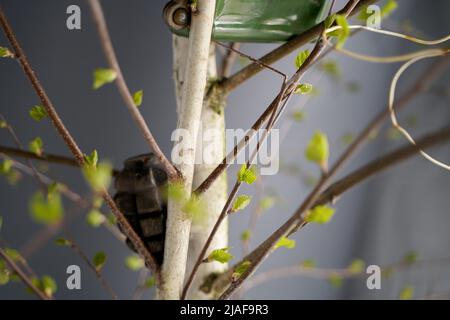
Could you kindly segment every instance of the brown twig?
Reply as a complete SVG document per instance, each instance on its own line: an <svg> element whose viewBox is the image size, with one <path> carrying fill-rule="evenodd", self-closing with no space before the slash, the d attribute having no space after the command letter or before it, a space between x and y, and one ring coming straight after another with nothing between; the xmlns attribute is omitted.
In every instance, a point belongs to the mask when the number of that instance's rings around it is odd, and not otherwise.
<svg viewBox="0 0 450 320"><path fill-rule="evenodd" d="M300 47L308 43L318 36L319 36L322 31L324 26L324 22L322 22L309 29L303 33L294 37L285 43L259 59L262 63L269 65L288 55ZM252 63L218 84L219 88L225 92L229 92L264 69L257 63ZM360 9L378 0L361 0L357 6L352 9L349 15L355 15ZM337 13L341 14L347 13L350 7L348 3L345 7Z"/></svg>
<svg viewBox="0 0 450 320"><path fill-rule="evenodd" d="M243 282L255 269L269 253L276 241L284 235L288 233L297 221L301 219L301 214L310 208L327 182L335 175L340 166L340 165L334 167L325 175L321 179L314 189L305 200L297 212L257 248L252 252L254 255L252 260L248 259L242 259L245 260L249 260L251 264L248 270L232 283L225 291L220 298L222 299L226 299L240 287ZM295 85L300 78L313 61L321 54L325 47L326 35L324 34L325 24L323 24L320 32L320 36L317 41L311 53L303 64L292 78L291 78L293 82L289 83ZM358 4L360 0L350 0L345 7L345 9L342 14L347 17L355 8Z"/></svg>
<svg viewBox="0 0 450 320"><path fill-rule="evenodd" d="M343 193L370 177L402 161L407 159L416 154L419 150L419 148L428 148L437 144L442 143L450 139L450 126L447 127L426 136L417 141L418 146L412 145L407 145L383 156L354 171L331 185L324 191L321 194L314 206L327 203L331 203Z"/></svg>
<svg viewBox="0 0 450 320"><path fill-rule="evenodd" d="M254 198L256 201L253 208L247 230L251 236L247 239L242 239L243 253L244 256L249 253L250 245L250 240L256 228L257 223L262 212L262 208L260 204L262 199L263 191L263 184L260 176L255 183L255 196Z"/></svg>
<svg viewBox="0 0 450 320"><path fill-rule="evenodd" d="M113 300L117 300L118 298L114 291L104 277L99 269L94 266L93 264L80 247L72 240L68 240L69 244L69 247L77 253L86 264L95 274L99 281L103 287L111 296Z"/></svg>
<svg viewBox="0 0 450 320"><path fill-rule="evenodd" d="M4 249L0 247L0 255L5 261L8 265L21 279L40 299L45 300L51 300L52 298L47 295L35 286L31 280L19 267L8 255L4 250Z"/></svg>
<svg viewBox="0 0 450 320"><path fill-rule="evenodd" d="M242 182L237 178L235 184L223 207L221 212L202 249L196 261L189 277L182 291L181 299L185 299L190 286L200 265L204 262L204 258L208 249L222 222L230 212L229 209L235 197L241 186ZM282 97L285 95L287 88L287 83L285 77L274 108L272 114L266 126L266 130L264 131L263 136L258 139L256 147L251 156L246 163L246 168L249 169L259 151L261 144L267 137L274 124L275 121L279 116L289 98L286 99L284 105Z"/></svg>
<svg viewBox="0 0 450 320"><path fill-rule="evenodd" d="M52 236L56 234L70 221L65 217L62 221L44 228L40 231L25 245L21 251L25 257L29 257L33 252L37 250L44 244L50 240ZM47 186L49 186L54 183L58 183L58 189L61 193L63 195L82 209L88 209L93 207L91 202L72 190L64 184L58 182L39 172L39 176L42 182ZM110 225L105 217L105 221L103 224L120 242L125 242L125 236L119 231L117 227ZM27 166L13 159L13 167L26 174L31 175L33 174L31 169ZM106 217L106 213L98 210ZM71 219L75 218L75 214L69 218Z"/></svg>
<svg viewBox="0 0 450 320"><path fill-rule="evenodd" d="M307 210L317 199L320 192L325 185L349 159L364 143L373 131L377 129L383 122L389 114L389 110L383 110L372 120L345 151L330 170L328 174L321 179L314 189L305 200L293 216L288 220L257 248L243 259L243 261L252 258L252 264L247 273L244 274L244 279L259 265L269 252L276 241L286 233L290 234L307 224L301 218L301 214ZM419 79L396 103L397 110L405 106L415 96L427 88L433 80L443 72L450 61L450 58L446 57L433 63L423 74ZM237 283L230 286L229 290L224 294L223 298L227 297L242 283L243 279L238 279ZM297 226L292 228L295 224Z"/></svg>
<svg viewBox="0 0 450 320"><path fill-rule="evenodd" d="M269 119L269 131L279 119L287 103L293 94L297 84L314 63L318 61L325 48L325 35L323 26L321 35L317 40L313 50L312 51L298 70L287 81L285 74L269 66L265 63L242 53L237 50L232 50L247 57L260 66L267 68L282 76L284 81L279 93L263 113L256 121L240 142L234 146L234 147L222 161L198 187L194 192L198 194L205 192L222 173L226 170L243 148L245 148L256 132ZM346 5L346 10L353 10L355 6ZM283 104L278 113L276 112L282 102ZM330 14L334 4L334 0L330 8ZM349 1L349 3L358 3L358 1ZM267 136L267 130L264 134Z"/></svg>
<svg viewBox="0 0 450 320"><path fill-rule="evenodd" d="M314 198L314 202L309 207L325 203L335 200L339 195L360 183L366 179L383 170L418 153L419 148L428 148L450 139L450 126L424 137L418 140L417 146L413 146L409 145L394 151L370 163L345 177L334 184L318 196ZM298 223L299 227L304 227L306 223L301 216L306 210L305 201L300 208L280 227L268 238L253 251L241 260L244 261L250 261L251 265L247 271L238 280L241 285L243 281L242 277L248 277L268 254L278 239L283 235L292 233L292 228ZM221 299L227 299L234 291L240 287L233 282L228 289L222 294ZM222 277L230 277L234 267L221 276Z"/></svg>
<svg viewBox="0 0 450 320"><path fill-rule="evenodd" d="M8 132L9 132L19 150L24 150L23 144L22 143L11 124L7 122L5 117L0 113L0 119L2 119L6 124L6 128ZM42 192L43 190L44 194L48 191L45 185L40 178L39 174L37 170L30 159L28 157L27 162L32 171L32 175L35 177L38 182L39 186L42 187Z"/></svg>
<svg viewBox="0 0 450 320"><path fill-rule="evenodd" d="M367 275L364 271L356 272L347 267L348 268L323 268L307 267L299 265L291 266L270 270L256 275L247 281L243 289L245 291L272 280L297 276L327 280L334 276L337 276L343 279L348 279L366 277ZM382 274L384 270L388 273L415 268L429 267L437 265L446 265L450 263L450 258L442 258L438 259L421 260L414 262L402 261L388 265L381 266Z"/></svg>
<svg viewBox="0 0 450 320"><path fill-rule="evenodd" d="M222 61L221 69L219 73L219 77L222 78L228 77L230 73L236 58L239 55L233 50L239 50L240 44L238 43L233 42L230 46L230 50L227 50L224 57Z"/></svg>
<svg viewBox="0 0 450 320"><path fill-rule="evenodd" d="M203 261L206 254L216 233L220 226L222 222L228 214L228 210L230 206L238 191L241 183L237 180L224 206L205 243L203 246L201 251L199 255L182 291L181 300L185 299L190 286L191 285L197 271Z"/></svg>
<svg viewBox="0 0 450 320"><path fill-rule="evenodd" d="M71 166L80 168L79 164L76 159L70 157L43 152L40 156L32 152L15 148L0 145L0 153L2 153L9 156L25 158L26 159L34 159L40 161ZM113 168L112 174L114 176L118 174L119 170Z"/></svg>
<svg viewBox="0 0 450 320"><path fill-rule="evenodd" d="M311 65L320 55L324 48L324 34L317 40L313 50L304 62L290 79L286 81L286 76L282 74L284 78L283 84L279 93L268 109L271 109L269 119L265 131L258 141L257 146L246 165L248 170L253 160L257 155L259 150L260 145L267 137L274 124L279 118L287 103L293 93L297 83ZM188 289L191 284L200 265L203 261L206 253L221 223L229 212L228 210L242 183L237 180L206 242L202 249L200 254L187 281L182 293L182 300L186 297ZM205 181L194 191L200 193L205 191L212 183L227 167L227 156L222 163L224 165L219 165ZM235 157L240 143L234 147L233 154ZM248 144L247 134L244 140L244 145ZM356 5L358 1L350 1Z"/></svg>
<svg viewBox="0 0 450 320"><path fill-rule="evenodd" d="M117 77L115 83L124 102L133 119L140 130L148 145L154 153L165 169L170 178L181 178L180 174L163 153L151 132L145 120L139 110L136 106L123 75L114 50L100 2L97 0L90 0L88 1L99 36L101 45L107 60L111 68L117 72Z"/></svg>
<svg viewBox="0 0 450 320"><path fill-rule="evenodd" d="M39 97L44 107L54 126L63 139L77 161L80 167L85 165L84 155L67 129L58 114L33 70L10 25L1 7L0 8L0 24L4 31L7 38L14 50L15 55L21 66L24 72L30 81L35 91ZM105 201L117 218L118 222L123 226L123 230L128 236L133 243L136 249L144 258L147 264L152 270L156 276L157 283L159 283L159 268L157 263L140 238L133 229L127 220L118 208L106 189L100 192Z"/></svg>

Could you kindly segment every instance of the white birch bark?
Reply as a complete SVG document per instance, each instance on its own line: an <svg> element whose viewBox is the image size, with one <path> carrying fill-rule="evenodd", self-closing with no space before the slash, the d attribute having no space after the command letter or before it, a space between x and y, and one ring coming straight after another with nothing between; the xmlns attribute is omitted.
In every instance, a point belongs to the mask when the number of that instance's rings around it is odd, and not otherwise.
<svg viewBox="0 0 450 320"><path fill-rule="evenodd" d="M215 0L198 0L198 12L192 16L188 50L185 65L185 74L190 76L185 77L182 89L181 106L178 110L178 128L187 130L192 138L188 141L189 147L183 150L183 163L177 166L184 178L184 186L187 192L191 194L194 170L196 139L200 122L206 83L210 42L215 6ZM179 299L181 294L185 276L191 219L181 209L180 204L169 198L164 258L161 274L162 278L162 283L158 291L158 299ZM176 46L173 50L180 50Z"/></svg>
<svg viewBox="0 0 450 320"><path fill-rule="evenodd" d="M197 162L195 169L193 184L194 189L200 185L223 159L225 155L225 122L223 106L224 101L222 97L215 97L204 102L201 120L202 132L205 138L202 142L199 137L197 145ZM198 221L193 221L191 228L187 269L189 275L227 199L227 185L226 172L202 195L206 208L207 216ZM215 262L200 265L187 296L191 299L208 299L212 297L205 294L198 289L207 275L217 272L222 272L227 268L227 264L223 264ZM228 233L227 218L222 223L213 240L207 252L215 249L227 247L228 243ZM212 46L208 68L208 77L211 81L217 78L216 58L214 48Z"/></svg>

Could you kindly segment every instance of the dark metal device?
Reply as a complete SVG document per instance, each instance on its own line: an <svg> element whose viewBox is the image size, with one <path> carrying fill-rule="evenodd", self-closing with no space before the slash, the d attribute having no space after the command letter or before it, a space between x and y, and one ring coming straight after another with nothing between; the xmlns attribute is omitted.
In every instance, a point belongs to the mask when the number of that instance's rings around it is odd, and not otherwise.
<svg viewBox="0 0 450 320"><path fill-rule="evenodd" d="M124 168L115 176L115 183L116 193L113 198L115 202L135 231L140 237L149 250L155 258L157 263L161 265L163 260L167 210L167 206L163 196L162 189L167 185L167 175L158 160L154 154L145 154L129 158L124 163ZM134 251L136 251L131 241L127 238L127 245Z"/></svg>
<svg viewBox="0 0 450 320"><path fill-rule="evenodd" d="M300 34L325 19L331 4L330 0L216 0L216 6L212 34L213 40L244 42L274 42L285 41L294 36ZM189 29L192 12L192 0L172 0L165 6L163 14L165 20L172 32L185 37L189 35Z"/></svg>

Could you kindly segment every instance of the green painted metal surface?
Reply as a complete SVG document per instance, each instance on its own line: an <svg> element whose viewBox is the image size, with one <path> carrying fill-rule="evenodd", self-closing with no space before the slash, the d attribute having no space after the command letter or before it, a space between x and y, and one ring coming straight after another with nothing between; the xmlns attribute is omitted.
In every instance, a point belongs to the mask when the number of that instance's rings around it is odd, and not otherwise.
<svg viewBox="0 0 450 320"><path fill-rule="evenodd" d="M250 42L274 42L285 41L295 35L300 34L324 19L328 12L329 6L331 2L327 0L217 0L213 32L213 39L223 41ZM187 36L190 28L188 27L177 30L172 29L173 32L179 35Z"/></svg>

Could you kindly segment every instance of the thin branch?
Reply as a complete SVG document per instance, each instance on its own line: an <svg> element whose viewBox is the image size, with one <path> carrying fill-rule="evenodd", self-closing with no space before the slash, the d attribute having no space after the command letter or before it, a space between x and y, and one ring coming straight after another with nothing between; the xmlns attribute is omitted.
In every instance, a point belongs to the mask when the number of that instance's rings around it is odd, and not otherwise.
<svg viewBox="0 0 450 320"><path fill-rule="evenodd" d="M224 206L205 243L203 246L201 251L187 280L182 292L181 299L183 300L185 299L190 286L194 278L197 271L203 261L208 249L222 222L228 214L228 210L233 200L237 193L241 183L237 181L234 186Z"/></svg>
<svg viewBox="0 0 450 320"><path fill-rule="evenodd" d="M329 202L333 202L339 195L377 173L418 153L419 148L428 148L448 140L450 140L450 126L424 137L417 141L417 146L413 146L409 145L388 154L370 163L345 177L334 184L318 196L316 198L314 203L309 206L310 207ZM256 268L269 253L276 241L283 235L293 233L292 227L297 224L298 228L302 228L307 224L302 218L302 214L307 210L304 202L300 208L289 219L258 247L241 260L251 262L249 269L237 281L243 277L246 279ZM227 299L236 290L240 287L235 282L222 294L221 299ZM230 278L234 267L219 277ZM243 280L238 283L243 283Z"/></svg>
<svg viewBox="0 0 450 320"><path fill-rule="evenodd" d="M262 212L262 208L260 204L262 198L263 192L263 188L262 177L258 177L260 178L255 181L255 195L254 199L256 200L254 207L251 213L250 219L247 230L249 233L249 239L242 239L243 253L244 256L249 253L251 237L252 237L255 231L257 223ZM253 203L253 198L252 201Z"/></svg>
<svg viewBox="0 0 450 320"><path fill-rule="evenodd" d="M228 77L230 73L236 58L239 55L233 50L239 50L240 44L241 43L237 43L233 42L230 46L230 50L226 52L222 62L221 69L219 73L219 77L222 78Z"/></svg>
<svg viewBox="0 0 450 320"><path fill-rule="evenodd" d="M148 145L165 169L170 178L180 178L180 174L163 153L151 132L144 118L135 104L129 89L126 83L116 56L108 30L106 22L100 2L97 0L88 0L88 1L99 36L101 45L107 60L111 68L117 72L117 77L115 83L130 114L140 130Z"/></svg>
<svg viewBox="0 0 450 320"><path fill-rule="evenodd" d="M117 300L118 298L114 291L104 277L99 269L94 266L90 260L79 246L72 240L68 240L69 242L69 247L77 253L86 264L95 274L97 278L103 287L111 296L113 300Z"/></svg>
<svg viewBox="0 0 450 320"><path fill-rule="evenodd" d="M70 157L43 152L41 155L36 155L38 154L28 151L19 149L0 145L0 153L10 156L14 157L19 157L27 159L33 159L46 162L70 166L75 167L80 167L76 159ZM119 170L113 168L112 172L113 176L118 174Z"/></svg>
<svg viewBox="0 0 450 320"><path fill-rule="evenodd" d="M269 118L269 128L271 128L278 121L283 111L285 106L291 97L295 90L296 86L299 81L311 67L316 62L319 60L325 48L325 37L324 33L325 29L323 26L321 35L318 39L314 48L310 54L298 70L286 82L286 75L278 70L266 65L263 61L259 61L249 56L244 54L237 50L234 51L249 58L250 59L260 66L267 68L282 76L285 79L283 85L278 94L262 114L256 121L251 128L241 140L227 155L222 161L211 173L197 188L193 193L200 194L206 191L213 183L230 165L241 151L245 148L256 133ZM351 10L356 6L350 6L346 5L347 10ZM282 102L283 104L277 115L277 110ZM352 3L357 3L357 1L348 1ZM264 132L265 136L267 136L268 132Z"/></svg>
<svg viewBox="0 0 450 320"><path fill-rule="evenodd" d="M309 29L303 33L296 36L287 42L267 54L258 60L268 65L272 64L291 53L295 50L311 41L321 34L324 27L324 22L322 22ZM264 69L257 63L252 63L228 78L223 80L218 86L225 92L230 92L247 80ZM360 9L378 0L361 0L356 7L351 10L350 15L355 15ZM337 13L343 14L348 12L350 5L348 4Z"/></svg>
<svg viewBox="0 0 450 320"><path fill-rule="evenodd" d="M383 156L367 164L356 170L334 183L321 193L321 195L313 206L328 203L332 203L342 194L356 185L376 174L384 170L417 154L420 150L420 148L428 148L444 142L450 139L450 126L447 127L428 135L416 141L417 145L407 145Z"/></svg>
<svg viewBox="0 0 450 320"><path fill-rule="evenodd" d="M14 50L14 52L24 72L30 81L36 93L39 97L46 111L58 133L59 133L72 153L80 167L85 165L84 155L62 121L33 70L10 25L1 7L0 8L0 24L3 29L6 36ZM159 268L157 263L140 238L133 229L125 217L118 208L112 198L106 190L102 190L101 194L103 198L117 218L118 222L123 226L124 234L125 232L133 243L136 249L144 258L147 264L152 270L156 276L157 283L159 283Z"/></svg>
<svg viewBox="0 0 450 320"><path fill-rule="evenodd" d="M323 27L322 36L318 39L312 52L289 80L286 80L286 76L281 73L284 78L282 86L279 93L271 105L273 105L263 136L258 139L257 146L246 164L247 170L258 153L261 144L267 137L274 124L279 118L293 93L297 83L314 61L318 58L325 47L323 37L326 37L323 33L325 29ZM240 181L236 179L236 182L208 238L199 255L192 271L182 292L182 299L184 299L191 284L200 265L203 261L206 253L221 223L229 212L229 208L241 185ZM196 189L203 193L216 178L225 170L228 156L223 161L224 166L219 165L205 181ZM358 0L349 0L354 5L349 8L350 11L358 2ZM236 156L236 149L240 143L234 149L233 155ZM244 144L247 144L249 140L244 139ZM211 176L214 180L209 180ZM206 183L206 188L202 186ZM214 176L215 171L217 175ZM332 6L334 5L334 0Z"/></svg>
<svg viewBox="0 0 450 320"><path fill-rule="evenodd" d="M306 267L299 265L291 266L270 270L256 275L247 281L243 289L245 291L267 282L278 279L297 276L310 278L327 280L334 276L337 276L343 279L348 279L366 277L367 275L364 271L356 272L347 267L348 268L324 268ZM388 265L381 266L382 273L385 271L390 273L405 270L409 270L415 268L421 268L446 265L450 264L450 258L441 258L437 259L420 260L415 262L402 261Z"/></svg>
<svg viewBox="0 0 450 320"><path fill-rule="evenodd" d="M31 255L43 245L49 241L53 235L57 234L71 219L75 218L75 214L69 217L64 217L62 221L56 224L46 227L42 229L24 245L23 249L21 251L25 257L29 257ZM56 182L58 185L58 189L61 193L63 195L82 209L87 209L92 208L92 203L77 193L73 191L66 185L56 181L41 173L39 173L40 178L45 185L48 186ZM102 225L121 242L125 242L125 236L115 226L110 224L106 218L107 214L101 210L99 210L105 218L105 220ZM32 170L27 166L13 159L13 167L26 174L32 175Z"/></svg>
<svg viewBox="0 0 450 320"><path fill-rule="evenodd" d="M20 149L18 150L23 150L24 148L22 143L11 124L8 123L10 122L7 122L5 117L0 113L0 119L2 119L6 124L6 128L7 130L10 134L15 142L16 146ZM39 174L37 170L30 159L28 157L27 162L32 171L33 176L35 177L38 182L38 183L44 192L44 194L48 191L45 185L40 178Z"/></svg>
<svg viewBox="0 0 450 320"><path fill-rule="evenodd" d="M183 289L181 298L185 299L186 295L198 269L204 260L206 253L212 242L221 224L225 218L230 213L229 209L234 199L242 184L237 178L235 184L223 207L221 212L202 249L195 263L192 271ZM289 98L286 99L284 104L282 104L282 97L284 96L287 89L287 83L285 77L276 103L271 116L266 126L266 130L264 131L263 136L258 139L257 145L251 156L246 163L246 168L249 169L257 155L262 142L266 139L275 121L279 116Z"/></svg>
<svg viewBox="0 0 450 320"><path fill-rule="evenodd" d="M0 247L0 255L14 272L18 275L21 279L38 297L43 300L51 300L52 298L47 295L36 287L31 280L18 266L8 255L4 250L4 249Z"/></svg>

